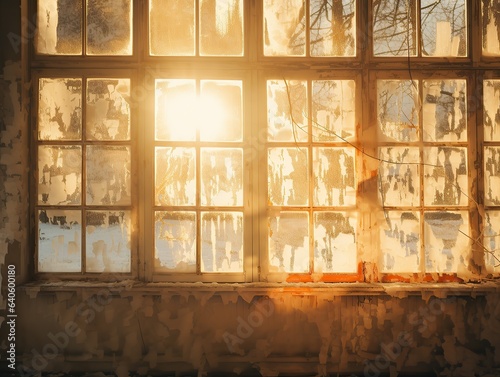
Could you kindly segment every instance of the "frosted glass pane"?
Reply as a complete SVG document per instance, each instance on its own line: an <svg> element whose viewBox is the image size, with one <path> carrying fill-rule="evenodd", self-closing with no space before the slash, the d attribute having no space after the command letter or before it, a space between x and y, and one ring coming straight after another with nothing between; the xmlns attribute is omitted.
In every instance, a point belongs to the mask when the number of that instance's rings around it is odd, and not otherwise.
<svg viewBox="0 0 500 377"><path fill-rule="evenodd" d="M470 249L469 241L469 224L468 213L464 211L456 212L428 212L424 214L425 256L426 272L453 273L458 271L458 266L463 264L465 258L463 254L467 253Z"/></svg>
<svg viewBox="0 0 500 377"><path fill-rule="evenodd" d="M500 147L484 147L484 181L485 185L484 189L485 193L485 205L500 205Z"/></svg>
<svg viewBox="0 0 500 377"><path fill-rule="evenodd" d="M82 0L38 0L37 5L37 25L36 50L38 54L65 55L82 55Z"/></svg>
<svg viewBox="0 0 500 377"><path fill-rule="evenodd" d="M243 55L243 5L244 0L200 0L200 55L239 56Z"/></svg>
<svg viewBox="0 0 500 377"><path fill-rule="evenodd" d="M466 101L466 80L423 80L423 119L424 141L467 141L467 124Z"/></svg>
<svg viewBox="0 0 500 377"><path fill-rule="evenodd" d="M131 202L131 164L130 147L122 146L87 146L87 174L86 203L89 205L129 205Z"/></svg>
<svg viewBox="0 0 500 377"><path fill-rule="evenodd" d="M121 273L130 272L131 264L131 224L130 211L86 211L86 272L112 272Z"/></svg>
<svg viewBox="0 0 500 377"><path fill-rule="evenodd" d="M418 90L418 83L410 80L377 80L377 117L379 133L385 136L387 139L400 142L410 142L419 140L419 121Z"/></svg>
<svg viewBox="0 0 500 377"><path fill-rule="evenodd" d="M467 194L469 196L467 160L467 149L462 147L432 147L424 149L424 187L424 199L425 205L458 205L465 206L468 202Z"/></svg>
<svg viewBox="0 0 500 377"><path fill-rule="evenodd" d="M373 50L374 56L416 56L416 0L405 1L383 0L373 0Z"/></svg>
<svg viewBox="0 0 500 377"><path fill-rule="evenodd" d="M482 51L484 56L500 56L500 14L498 11L498 0L481 0L482 20Z"/></svg>
<svg viewBox="0 0 500 377"><path fill-rule="evenodd" d="M243 214L239 212L201 212L201 272L243 272Z"/></svg>
<svg viewBox="0 0 500 377"><path fill-rule="evenodd" d="M81 272L81 212L77 210L40 210L38 213L38 272Z"/></svg>
<svg viewBox="0 0 500 377"><path fill-rule="evenodd" d="M316 212L314 215L314 271L326 273L328 272L339 273L355 273L357 269L356 232L357 217L356 213L334 212Z"/></svg>
<svg viewBox="0 0 500 377"><path fill-rule="evenodd" d="M270 204L279 206L286 205L308 205L309 182L308 175L308 150L304 148L303 149L293 148L270 148L268 151L268 196Z"/></svg>
<svg viewBox="0 0 500 377"><path fill-rule="evenodd" d="M307 87L305 81L298 81L292 80L286 82L282 80L269 80L267 83L268 141L307 141L308 137L307 106Z"/></svg>
<svg viewBox="0 0 500 377"><path fill-rule="evenodd" d="M484 141L500 141L500 80L483 80L483 106L484 104L483 113L484 135Z"/></svg>
<svg viewBox="0 0 500 377"><path fill-rule="evenodd" d="M195 53L195 0L150 0L149 26L150 50L150 55L175 56L193 56Z"/></svg>
<svg viewBox="0 0 500 377"><path fill-rule="evenodd" d="M87 55L132 55L132 4L131 0L87 0L87 23L86 27L87 41Z"/></svg>
<svg viewBox="0 0 500 377"><path fill-rule="evenodd" d="M155 150L155 205L196 205L196 183L195 176L196 152L194 148L172 147L157 147Z"/></svg>
<svg viewBox="0 0 500 377"><path fill-rule="evenodd" d="M48 205L77 205L81 203L82 162L82 152L80 146L38 146L38 203Z"/></svg>
<svg viewBox="0 0 500 377"><path fill-rule="evenodd" d="M312 82L312 132L314 141L335 141L352 140L355 136L355 84L354 80L320 80Z"/></svg>
<svg viewBox="0 0 500 377"><path fill-rule="evenodd" d="M420 216L418 212L404 211L383 211L384 218L380 220L380 244L382 272L387 273L413 273L420 272L420 266L421 260L420 251L421 247L420 226Z"/></svg>
<svg viewBox="0 0 500 377"><path fill-rule="evenodd" d="M239 206L243 205L243 154L241 149L217 148L201 148L201 204L211 206Z"/></svg>
<svg viewBox="0 0 500 377"><path fill-rule="evenodd" d="M190 212L157 211L155 214L155 268L159 271L192 272L196 272L196 213Z"/></svg>
<svg viewBox="0 0 500 377"><path fill-rule="evenodd" d="M287 56L305 56L305 50L306 34L305 36L306 22L305 0L291 0L287 1L277 0L264 0L264 18L263 22L264 30L264 55L270 56L274 55Z"/></svg>
<svg viewBox="0 0 500 377"><path fill-rule="evenodd" d="M379 199L382 206L420 206L420 186L419 149L410 147L379 147L379 157L381 161L379 165Z"/></svg>
<svg viewBox="0 0 500 377"><path fill-rule="evenodd" d="M269 256L269 268L270 272L287 272L304 273L309 272L309 264L310 260L309 253L309 214L306 212L280 212L269 218L269 236L268 240Z"/></svg>
<svg viewBox="0 0 500 377"><path fill-rule="evenodd" d="M500 211L486 211L486 216L484 220L484 233L483 244L488 252L485 252L485 260L487 268L491 271L496 273L500 272Z"/></svg>
<svg viewBox="0 0 500 377"><path fill-rule="evenodd" d="M86 136L88 140L130 140L130 79L90 79L87 81Z"/></svg>
<svg viewBox="0 0 500 377"><path fill-rule="evenodd" d="M453 57L460 57L467 56L467 25L465 0L442 0L438 1L432 0L421 0L421 16L422 56Z"/></svg>
<svg viewBox="0 0 500 377"><path fill-rule="evenodd" d="M39 83L38 124L38 140L80 140L82 131L82 80L77 78L40 78Z"/></svg>
<svg viewBox="0 0 500 377"><path fill-rule="evenodd" d="M314 204L322 206L347 206L356 204L356 193L357 185L355 171L355 149L351 147L339 148L313 148L313 170L315 179L314 196Z"/></svg>

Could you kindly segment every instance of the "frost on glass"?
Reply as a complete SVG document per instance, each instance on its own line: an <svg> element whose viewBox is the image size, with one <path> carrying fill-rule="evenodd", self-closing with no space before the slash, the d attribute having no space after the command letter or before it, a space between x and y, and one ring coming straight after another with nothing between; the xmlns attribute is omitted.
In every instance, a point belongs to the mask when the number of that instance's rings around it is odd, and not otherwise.
<svg viewBox="0 0 500 377"><path fill-rule="evenodd" d="M481 0L482 20L482 53L486 56L500 56L500 13L498 10L500 5L498 0Z"/></svg>
<svg viewBox="0 0 500 377"><path fill-rule="evenodd" d="M130 211L86 211L86 272L112 272L123 273L130 272L131 266L131 224Z"/></svg>
<svg viewBox="0 0 500 377"><path fill-rule="evenodd" d="M82 131L82 80L77 78L39 78L38 126L38 140L80 140Z"/></svg>
<svg viewBox="0 0 500 377"><path fill-rule="evenodd" d="M81 203L82 161L82 151L80 146L44 146L38 146L38 204L51 205L77 205Z"/></svg>
<svg viewBox="0 0 500 377"><path fill-rule="evenodd" d="M77 210L40 210L38 213L38 272L81 272L81 212Z"/></svg>
<svg viewBox="0 0 500 377"><path fill-rule="evenodd" d="M164 56L193 56L195 53L195 0L149 0L149 21L150 54Z"/></svg>
<svg viewBox="0 0 500 377"><path fill-rule="evenodd" d="M287 80L267 80L267 87L268 135L268 141L307 141L308 135L307 108L307 89L305 81Z"/></svg>
<svg viewBox="0 0 500 377"><path fill-rule="evenodd" d="M484 147L484 175L485 205L500 205L500 147Z"/></svg>
<svg viewBox="0 0 500 377"><path fill-rule="evenodd" d="M240 212L201 212L201 272L243 272L243 214Z"/></svg>
<svg viewBox="0 0 500 377"><path fill-rule="evenodd" d="M155 205L173 205L177 206L186 205L196 205L196 182L195 178L196 154L195 148L173 147L157 147L155 155Z"/></svg>
<svg viewBox="0 0 500 377"><path fill-rule="evenodd" d="M387 0L373 0L373 50L374 56L414 56L417 54L416 47L416 24L417 20L416 7L416 0L403 1Z"/></svg>
<svg viewBox="0 0 500 377"><path fill-rule="evenodd" d="M192 141L196 139L197 124L198 120L197 113L200 110L195 107L196 101L196 91L195 80L171 79L157 79L155 87L155 139L169 141Z"/></svg>
<svg viewBox="0 0 500 377"><path fill-rule="evenodd" d="M86 132L86 138L89 140L130 140L130 79L88 79L87 83Z"/></svg>
<svg viewBox="0 0 500 377"><path fill-rule="evenodd" d="M497 80L483 80L483 114L484 136L484 141L500 141L500 80L496 79Z"/></svg>
<svg viewBox="0 0 500 377"><path fill-rule="evenodd" d="M291 0L287 1L279 0L264 0L264 18L263 22L264 32L264 55L271 56L305 56L306 31L306 13L304 0Z"/></svg>
<svg viewBox="0 0 500 377"><path fill-rule="evenodd" d="M446 141L467 141L467 125L466 102L466 80L423 80L423 122L424 140L437 142Z"/></svg>
<svg viewBox="0 0 500 377"><path fill-rule="evenodd" d="M468 213L464 211L451 212L447 211L445 212L428 212L424 214L425 263L425 270L429 273L435 272L440 273L452 273L457 272L459 265L463 265L464 261L462 255L469 247L469 224Z"/></svg>
<svg viewBox="0 0 500 377"><path fill-rule="evenodd" d="M86 203L89 205L129 205L131 201L131 164L130 147L124 146L101 146L93 145L87 146L86 159L86 170L87 174L86 187Z"/></svg>
<svg viewBox="0 0 500 377"><path fill-rule="evenodd" d="M420 202L419 147L379 147L379 157L380 160L378 177L379 181L379 200L383 206L393 206L397 207L404 206L419 206Z"/></svg>
<svg viewBox="0 0 500 377"><path fill-rule="evenodd" d="M424 199L425 205L434 205L438 206L455 205L467 206L468 200L467 196L469 191L468 184L467 149L463 147L429 147L424 149Z"/></svg>
<svg viewBox="0 0 500 377"><path fill-rule="evenodd" d="M467 56L467 24L465 0L421 0L421 16L422 56L449 57L462 57Z"/></svg>
<svg viewBox="0 0 500 377"><path fill-rule="evenodd" d="M37 54L64 55L82 55L82 0L39 0L37 8L37 21L36 48Z"/></svg>
<svg viewBox="0 0 500 377"><path fill-rule="evenodd" d="M355 149L351 147L334 147L330 148L313 148L313 170L315 183L314 192L314 204L321 206L347 206L356 204L356 191L357 185L355 173Z"/></svg>
<svg viewBox="0 0 500 377"><path fill-rule="evenodd" d="M331 1L319 0L310 0L310 48L312 56L354 56L356 52L355 50L356 30L356 17L355 12L356 4L356 0L335 0Z"/></svg>
<svg viewBox="0 0 500 377"><path fill-rule="evenodd" d="M377 80L377 119L379 132L388 139L400 142L410 142L419 140L419 106L417 105L418 99L418 83L410 80Z"/></svg>
<svg viewBox="0 0 500 377"><path fill-rule="evenodd" d="M485 258L486 266L488 270L496 273L500 272L500 211L486 211L485 216L484 223L484 227L483 244L486 250L485 253Z"/></svg>
<svg viewBox="0 0 500 377"><path fill-rule="evenodd" d="M278 212L276 215L270 216L268 220L269 236L268 240L269 256L269 268L271 272L287 272L304 273L309 272L309 214L306 212Z"/></svg>
<svg viewBox="0 0 500 377"><path fill-rule="evenodd" d="M382 262L382 272L389 273L389 272L398 273L411 273L420 272L420 265L421 261L420 252L421 247L420 228L420 216L418 212L408 211L384 211L384 218L381 222L380 231L380 247Z"/></svg>
<svg viewBox="0 0 500 377"><path fill-rule="evenodd" d="M208 206L239 206L243 205L243 154L242 149L230 148L202 148L200 160L201 188L201 204Z"/></svg>
<svg viewBox="0 0 500 377"><path fill-rule="evenodd" d="M308 174L307 170L308 162L308 152L306 148L301 149L294 147L290 148L270 148L268 151L268 197L271 205L283 206L308 205Z"/></svg>
<svg viewBox="0 0 500 377"><path fill-rule="evenodd" d="M200 0L200 55L239 56L243 56L243 12L244 0Z"/></svg>
<svg viewBox="0 0 500 377"><path fill-rule="evenodd" d="M355 136L355 84L354 80L320 80L312 82L312 132L314 141L339 141L353 139Z"/></svg>
<svg viewBox="0 0 500 377"><path fill-rule="evenodd" d="M154 225L155 233L155 267L158 271L185 272L196 272L196 212L157 211L155 214L155 221Z"/></svg>
<svg viewBox="0 0 500 377"><path fill-rule="evenodd" d="M337 273L355 273L357 269L356 234L356 226L357 220L356 213L334 212L314 212L314 271L326 273L330 272Z"/></svg>
<svg viewBox="0 0 500 377"><path fill-rule="evenodd" d="M87 23L86 28L87 42L86 46L88 55L132 55L132 4L131 0L87 0L86 19Z"/></svg>

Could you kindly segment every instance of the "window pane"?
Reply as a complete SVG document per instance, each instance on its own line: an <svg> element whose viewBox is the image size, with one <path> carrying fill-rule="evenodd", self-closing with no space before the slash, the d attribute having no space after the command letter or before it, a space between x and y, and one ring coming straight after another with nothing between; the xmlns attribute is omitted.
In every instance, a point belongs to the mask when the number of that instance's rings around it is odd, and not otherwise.
<svg viewBox="0 0 500 377"><path fill-rule="evenodd" d="M305 56L305 33L306 24L305 0L291 0L287 1L277 0L264 0L264 55L271 56Z"/></svg>
<svg viewBox="0 0 500 377"><path fill-rule="evenodd" d="M38 215L38 272L81 272L81 211L77 210L39 210Z"/></svg>
<svg viewBox="0 0 500 377"><path fill-rule="evenodd" d="M195 155L196 153L194 148L173 147L157 147L155 155L155 205L194 205L196 204Z"/></svg>
<svg viewBox="0 0 500 377"><path fill-rule="evenodd" d="M77 55L82 55L82 0L38 0L37 15L37 31L36 50L38 54Z"/></svg>
<svg viewBox="0 0 500 377"><path fill-rule="evenodd" d="M357 269L356 234L357 213L333 212L314 212L314 272L327 273L327 272L340 273L355 273Z"/></svg>
<svg viewBox="0 0 500 377"><path fill-rule="evenodd" d="M131 0L87 0L87 23L86 27L87 41L87 55L132 55L132 5Z"/></svg>
<svg viewBox="0 0 500 377"><path fill-rule="evenodd" d="M373 50L374 56L414 56L417 54L416 49L416 0L405 1L385 0L373 0Z"/></svg>
<svg viewBox="0 0 500 377"><path fill-rule="evenodd" d="M294 147L292 148L270 148L268 151L268 192L269 202L273 205L282 206L307 205L309 188L308 179L308 150L304 148L300 149Z"/></svg>
<svg viewBox="0 0 500 377"><path fill-rule="evenodd" d="M412 142L419 140L419 125L418 86L417 82L409 80L377 80L377 107L379 132L390 140L401 142Z"/></svg>
<svg viewBox="0 0 500 377"><path fill-rule="evenodd" d="M339 141L353 139L355 136L355 82L352 80L319 80L317 81L312 81L312 132L314 141Z"/></svg>
<svg viewBox="0 0 500 377"><path fill-rule="evenodd" d="M421 16L422 56L436 56L440 57L455 56L467 56L467 37L466 14L465 0L421 0Z"/></svg>
<svg viewBox="0 0 500 377"><path fill-rule="evenodd" d="M484 172L485 196L484 200L486 205L500 205L500 147L484 147Z"/></svg>
<svg viewBox="0 0 500 377"><path fill-rule="evenodd" d="M201 212L201 235L202 239L201 252L201 272L243 272L243 214L239 212Z"/></svg>
<svg viewBox="0 0 500 377"><path fill-rule="evenodd" d="M347 206L356 204L356 192L357 186L355 172L355 149L351 147L342 147L338 148L313 148L313 171L315 179L314 198L314 205L323 206Z"/></svg>
<svg viewBox="0 0 500 377"><path fill-rule="evenodd" d="M307 87L305 81L301 81L267 80L268 135L269 141L307 141L308 137L307 106Z"/></svg>
<svg viewBox="0 0 500 377"><path fill-rule="evenodd" d="M193 56L195 53L195 0L150 0L149 26L150 48L150 54L154 55L173 56L171 55L184 56Z"/></svg>
<svg viewBox="0 0 500 377"><path fill-rule="evenodd" d="M500 80L496 79L497 80L484 80L483 85L483 100L484 108L483 113L484 135L484 141L500 141Z"/></svg>
<svg viewBox="0 0 500 377"><path fill-rule="evenodd" d="M130 211L86 211L86 272L115 272L119 273L130 272L131 262L131 226Z"/></svg>
<svg viewBox="0 0 500 377"><path fill-rule="evenodd" d="M122 146L87 146L86 160L87 168L86 203L89 205L129 205L131 202L131 183L130 181L131 165L130 147Z"/></svg>
<svg viewBox="0 0 500 377"><path fill-rule="evenodd" d="M82 80L75 78L65 78L55 79L41 78L39 82L38 124L38 140L80 140L82 131Z"/></svg>
<svg viewBox="0 0 500 377"><path fill-rule="evenodd" d="M243 154L241 149L217 148L201 148L201 204L209 206L239 206L243 205Z"/></svg>
<svg viewBox="0 0 500 377"><path fill-rule="evenodd" d="M196 272L196 212L155 211L155 268L160 271L190 272L192 273Z"/></svg>
<svg viewBox="0 0 500 377"><path fill-rule="evenodd" d="M468 201L467 195L468 191L467 151L468 149L461 147L429 147L424 149L424 197L425 205L458 205L463 206L467 205Z"/></svg>
<svg viewBox="0 0 500 377"><path fill-rule="evenodd" d="M500 211L486 211L486 216L484 220L485 221L484 228L484 239L483 244L488 252L485 252L485 260L487 268L492 271L496 272L500 272L500 262L499 258L500 240Z"/></svg>
<svg viewBox="0 0 500 377"><path fill-rule="evenodd" d="M420 216L418 212L412 211L384 211L384 219L380 224L380 241L382 272L415 273L420 271L421 256L420 255L421 242L420 235Z"/></svg>
<svg viewBox="0 0 500 377"><path fill-rule="evenodd" d="M278 212L276 215L269 218L269 267L271 272L287 272L304 273L309 272L309 214L306 212Z"/></svg>
<svg viewBox="0 0 500 377"><path fill-rule="evenodd" d="M239 56L243 55L243 0L200 0L200 55L226 55Z"/></svg>
<svg viewBox="0 0 500 377"><path fill-rule="evenodd" d="M379 200L383 206L393 206L397 207L404 206L420 206L420 200L419 149L416 147L379 147L379 158L381 161L379 167Z"/></svg>
<svg viewBox="0 0 500 377"><path fill-rule="evenodd" d="M356 23L355 10L356 4L356 0L335 0L331 1L317 0L310 0L310 34L311 56L355 56Z"/></svg>
<svg viewBox="0 0 500 377"><path fill-rule="evenodd" d="M82 151L80 146L38 146L38 204L51 205L77 205L81 203L82 160Z"/></svg>
<svg viewBox="0 0 500 377"><path fill-rule="evenodd" d="M465 258L461 255L469 250L469 224L468 213L464 211L456 212L428 212L424 214L425 254L426 262L426 272L453 273L458 271L458 266L463 264Z"/></svg>
<svg viewBox="0 0 500 377"><path fill-rule="evenodd" d="M87 140L130 140L130 107L129 103L130 95L130 79L89 79L87 81L86 134Z"/></svg>
<svg viewBox="0 0 500 377"><path fill-rule="evenodd" d="M423 117L424 141L467 141L466 87L466 80L423 80Z"/></svg>
<svg viewBox="0 0 500 377"><path fill-rule="evenodd" d="M481 0L482 18L482 49L483 55L490 56L500 56L500 13L498 10L498 0Z"/></svg>

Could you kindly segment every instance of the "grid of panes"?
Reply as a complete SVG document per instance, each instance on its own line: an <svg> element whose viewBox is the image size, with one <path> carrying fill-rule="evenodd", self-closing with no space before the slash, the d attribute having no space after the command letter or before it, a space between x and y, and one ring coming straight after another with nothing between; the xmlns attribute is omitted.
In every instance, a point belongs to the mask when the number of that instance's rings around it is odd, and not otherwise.
<svg viewBox="0 0 500 377"><path fill-rule="evenodd" d="M77 77L42 77L38 79L37 126L37 199L36 203L37 227L37 272L115 272L126 273L131 271L131 129L129 100L130 94L130 78Z"/></svg>
<svg viewBox="0 0 500 377"><path fill-rule="evenodd" d="M379 201L384 209L379 232L381 253L380 270L385 273L456 273L463 261L462 255L469 247L468 199L470 194L468 184L468 146L466 100L466 79L435 78L415 80L405 79L378 79L376 83L377 100L378 148L379 166L378 181Z"/></svg>
<svg viewBox="0 0 500 377"><path fill-rule="evenodd" d="M297 80L269 79L267 83L267 101L268 163L267 174L268 208L268 273L342 273L355 274L357 270L356 232L357 228L356 201L357 180L356 173L356 149L350 144L356 141L355 120L355 81L350 79L332 80Z"/></svg>

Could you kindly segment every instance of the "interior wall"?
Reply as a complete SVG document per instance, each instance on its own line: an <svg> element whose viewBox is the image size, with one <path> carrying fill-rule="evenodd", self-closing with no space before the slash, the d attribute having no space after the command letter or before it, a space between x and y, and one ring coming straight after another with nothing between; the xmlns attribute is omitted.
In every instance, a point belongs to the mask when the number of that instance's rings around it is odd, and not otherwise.
<svg viewBox="0 0 500 377"><path fill-rule="evenodd" d="M192 372L199 375L228 373L266 376L299 374L320 375L343 373L367 376L396 375L403 371L428 375L439 373L448 376L500 376L500 298L494 289L486 294L471 293L446 296L446 292L428 293L408 296L396 288L384 293L357 295L304 287L246 290L233 285L206 285L199 288L137 289L126 283L102 288L72 288L65 283L51 290L34 286L20 287L26 278L28 247L28 184L29 180L28 145L28 103L22 103L22 91L27 77L23 75L21 51L31 36L29 32L21 38L22 19L19 0L0 1L0 262L1 268L0 331L0 357L2 373L14 372L22 376L35 376L42 372L106 371L121 376L159 372ZM17 275L15 345L17 370L13 371L5 362L9 344L7 340L11 328L7 314L7 265L16 265Z"/></svg>

